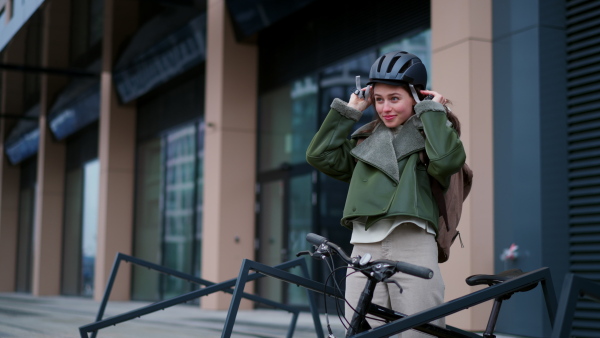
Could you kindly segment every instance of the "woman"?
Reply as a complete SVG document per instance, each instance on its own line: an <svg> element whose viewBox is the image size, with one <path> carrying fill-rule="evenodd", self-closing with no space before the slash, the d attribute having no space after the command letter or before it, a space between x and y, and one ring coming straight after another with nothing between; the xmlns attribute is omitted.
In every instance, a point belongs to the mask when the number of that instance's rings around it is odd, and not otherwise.
<svg viewBox="0 0 600 338"><path fill-rule="evenodd" d="M403 293L392 283L379 283L372 301L406 314L415 313L443 303L444 285L438 264L437 244L435 240L438 224L438 208L432 195L430 177L438 181L444 189L448 187L450 176L461 168L465 160L465 152L458 133L453 127L458 127L458 122L445 105L448 101L438 92L426 90L427 70L418 57L406 52L390 52L378 58L371 68L368 86L352 94L348 103L336 98L333 102L331 109L307 150L307 161L323 173L350 184L341 224L352 231L351 242L354 246L352 256L371 254L374 259L391 259L428 267L434 271L434 279L426 280L399 273L392 278L403 287ZM346 299L351 306L355 306L367 279L361 273L350 274L346 281ZM372 104L377 112L376 120L360 128L348 139L348 135L364 110ZM402 334L402 338L427 336L411 329ZM346 317L350 321L354 310L346 304ZM444 318L432 323L444 326ZM381 325L371 320L371 326ZM431 100L422 100L427 95Z"/></svg>

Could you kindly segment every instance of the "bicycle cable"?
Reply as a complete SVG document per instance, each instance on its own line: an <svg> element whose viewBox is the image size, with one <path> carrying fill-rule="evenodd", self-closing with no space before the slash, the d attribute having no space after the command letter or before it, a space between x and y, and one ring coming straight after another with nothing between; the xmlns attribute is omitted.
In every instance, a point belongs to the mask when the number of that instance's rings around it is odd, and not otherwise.
<svg viewBox="0 0 600 338"><path fill-rule="evenodd" d="M324 260L329 268L330 272L327 277L325 281L325 287L328 283L330 278L332 279L334 284L335 290L341 294L341 289L334 276L336 271L342 268L336 268L331 250L328 250L329 256L331 263L326 258ZM324 292L324 306L326 319L327 327L329 333L329 337L334 337L331 327L328 314L327 303L326 292ZM336 311L341 319L340 313L339 302L335 299ZM346 331L348 327L340 320Z"/></svg>

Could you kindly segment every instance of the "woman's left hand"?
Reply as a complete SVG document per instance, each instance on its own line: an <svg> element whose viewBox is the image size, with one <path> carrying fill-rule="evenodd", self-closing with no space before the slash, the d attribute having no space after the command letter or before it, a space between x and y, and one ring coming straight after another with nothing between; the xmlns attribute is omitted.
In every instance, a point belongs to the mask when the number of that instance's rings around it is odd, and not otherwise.
<svg viewBox="0 0 600 338"><path fill-rule="evenodd" d="M444 96L439 93L435 91L426 90L422 90L420 91L424 96L431 95L433 96L432 101L438 102L444 105L448 102L448 100L444 98Z"/></svg>

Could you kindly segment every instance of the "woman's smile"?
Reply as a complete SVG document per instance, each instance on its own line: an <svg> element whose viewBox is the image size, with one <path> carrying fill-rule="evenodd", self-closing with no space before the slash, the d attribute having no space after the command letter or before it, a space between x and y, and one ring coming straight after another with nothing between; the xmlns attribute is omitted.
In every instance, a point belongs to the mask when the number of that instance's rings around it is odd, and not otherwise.
<svg viewBox="0 0 600 338"><path fill-rule="evenodd" d="M388 128L395 128L401 125L413 115L413 107L415 102L409 92L401 86L397 86L381 83L377 83L374 87L374 94L375 108L380 118Z"/></svg>

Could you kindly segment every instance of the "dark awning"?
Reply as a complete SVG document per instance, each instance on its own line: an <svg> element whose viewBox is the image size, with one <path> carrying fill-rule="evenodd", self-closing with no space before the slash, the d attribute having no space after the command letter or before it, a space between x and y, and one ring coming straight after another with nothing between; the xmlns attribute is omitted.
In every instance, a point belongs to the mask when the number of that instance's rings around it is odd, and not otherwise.
<svg viewBox="0 0 600 338"><path fill-rule="evenodd" d="M61 91L53 105L50 109L48 115L48 124L56 139L62 140L86 126L98 120L100 108L100 80L96 77L80 77L74 79ZM86 70L92 73L99 73L102 60L98 59L89 66Z"/></svg>
<svg viewBox="0 0 600 338"><path fill-rule="evenodd" d="M56 139L61 140L65 138L99 119L100 103L100 84L98 79L81 78L74 80L63 90L50 110L49 115L49 126L53 133Z"/></svg>
<svg viewBox="0 0 600 338"><path fill-rule="evenodd" d="M247 37L252 35L306 6L315 0L299 0L291 1L269 0L225 0L232 19L236 26L237 32Z"/></svg>
<svg viewBox="0 0 600 338"><path fill-rule="evenodd" d="M206 15L191 8L179 8L171 8L147 23L139 29L116 64L113 76L116 88L122 102L127 103L141 96L161 84L205 61L206 55L205 51Z"/></svg>
<svg viewBox="0 0 600 338"><path fill-rule="evenodd" d="M17 164L35 154L38 152L39 144L39 124L40 106L37 104L25 112L24 116L30 119L21 119L10 132L8 137L5 142L5 151L11 164Z"/></svg>

